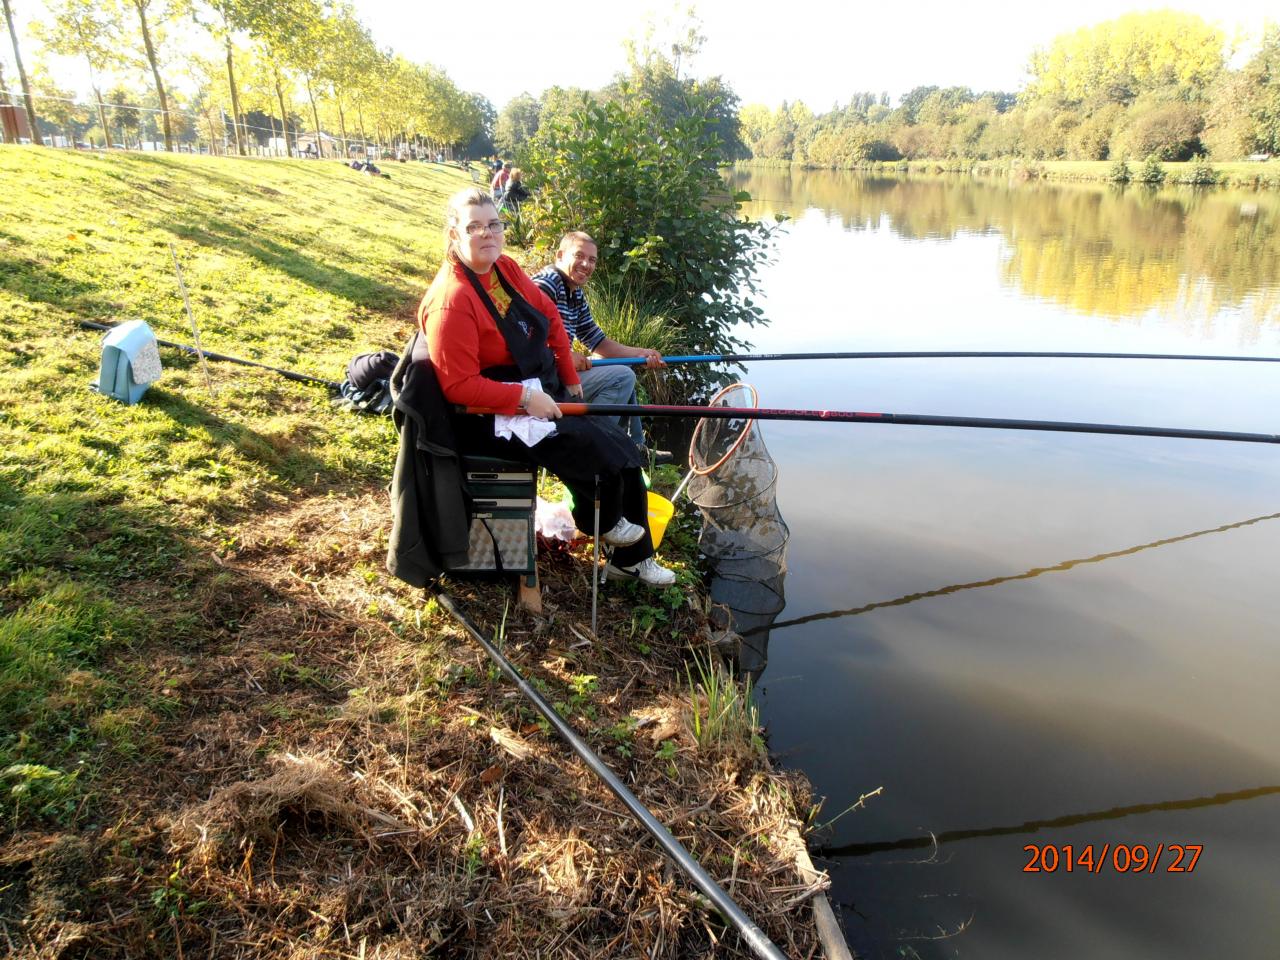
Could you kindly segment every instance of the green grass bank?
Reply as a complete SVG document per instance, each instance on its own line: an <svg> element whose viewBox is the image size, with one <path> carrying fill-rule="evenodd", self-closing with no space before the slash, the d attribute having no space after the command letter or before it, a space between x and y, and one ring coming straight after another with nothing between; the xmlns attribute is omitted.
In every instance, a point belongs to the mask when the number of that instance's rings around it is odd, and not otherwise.
<svg viewBox="0 0 1280 960"><path fill-rule="evenodd" d="M1003 176L1024 180L1056 180L1090 182L1113 182L1116 161L1077 161L1055 160L1036 161L1005 158L993 160L975 160L963 158L945 158L870 162L846 169L879 174L965 174L981 176ZM1263 162L1237 161L1207 163L1215 178L1215 184L1202 184L1198 178L1204 177L1200 165L1193 162L1164 162L1160 165L1165 174L1165 184L1182 183L1256 189L1280 189L1280 158ZM798 161L759 160L741 160L734 165L744 168L774 169L778 168L831 169ZM1130 175L1136 179L1143 166L1142 160L1129 160Z"/></svg>
<svg viewBox="0 0 1280 960"><path fill-rule="evenodd" d="M92 391L102 335L76 323L144 318L162 339L191 342L169 245L177 252L205 348L337 381L354 353L402 345L441 252L441 202L472 179L459 168L391 163L377 179L335 163L0 148L0 696L0 937L17 957L377 957L547 955L747 956L746 949L613 804L606 790L549 735L449 620L383 571L394 433L390 421L336 410L325 390L254 369L213 363L214 394L193 358L161 348L165 372L138 406L123 406ZM708 642L694 565L693 521L669 532L682 588L651 595L630 584L604 592L599 640L586 638L588 576L580 550L543 558L545 618L506 609L506 584L459 580L450 590L623 776L785 950L803 956L814 948L807 902L821 884L797 877L795 829L811 812L803 780L772 774L750 724L726 722L723 690L687 668L690 648Z"/></svg>

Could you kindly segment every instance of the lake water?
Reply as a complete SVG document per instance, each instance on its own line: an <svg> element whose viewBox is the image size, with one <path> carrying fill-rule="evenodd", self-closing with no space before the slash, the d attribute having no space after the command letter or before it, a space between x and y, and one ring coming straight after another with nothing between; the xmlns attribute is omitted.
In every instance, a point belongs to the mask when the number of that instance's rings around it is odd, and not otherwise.
<svg viewBox="0 0 1280 960"><path fill-rule="evenodd" d="M778 506L790 527L784 609L773 623L758 692L771 748L782 763L806 771L831 818L865 794L881 791L822 833L833 893L849 942L863 957L1092 958L1275 957L1280 946L1280 445L903 426L772 422L761 425L779 469ZM791 215L760 285L771 325L745 334L758 352L983 349L1280 355L1280 197L1267 194L987 182L957 178L864 178L844 173L735 172L733 186L752 192L751 216ZM1280 363L958 359L755 363L746 374L765 406L1108 422L1280 433ZM1026 873L1029 845L1056 847L1057 870ZM1090 844L1101 869L1066 863L1065 845L1077 859ZM1133 870L1137 860L1163 844L1154 872ZM1191 872L1191 855L1169 845L1202 847Z"/></svg>

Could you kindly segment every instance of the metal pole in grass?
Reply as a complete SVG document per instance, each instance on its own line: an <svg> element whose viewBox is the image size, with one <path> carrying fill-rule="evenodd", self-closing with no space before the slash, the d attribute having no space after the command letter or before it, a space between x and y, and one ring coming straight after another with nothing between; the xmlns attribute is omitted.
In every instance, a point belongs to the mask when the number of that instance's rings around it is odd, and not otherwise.
<svg viewBox="0 0 1280 960"><path fill-rule="evenodd" d="M264 369L278 374L296 382L315 383L336 391L341 385L337 382L299 373L261 363L212 352L204 351L202 355L208 359ZM200 355L195 347L167 340L157 339L159 345L183 351L190 354ZM115 325L82 320L77 323L83 328L107 331L113 330Z"/></svg>
<svg viewBox="0 0 1280 960"><path fill-rule="evenodd" d="M193 333L193 337L195 344L195 350L200 360L208 389L211 395L217 397L209 369L208 362L202 350L197 324L190 304L188 292L184 280L174 244L170 242L169 247L173 261L178 284Z"/></svg>
<svg viewBox="0 0 1280 960"><path fill-rule="evenodd" d="M739 419L892 424L1141 436L1280 444L1280 435L1245 432L1100 423L888 413L801 409L688 405L607 404L559 403L560 412L566 416L608 416L691 417L713 419ZM485 408L466 407L466 413L493 413L498 412Z"/></svg>
<svg viewBox="0 0 1280 960"><path fill-rule="evenodd" d="M435 583L427 588L440 604L484 650L504 675L514 684L573 750L622 802L635 819L655 838L664 851L739 932L755 955L763 960L785 960L785 955L716 882L667 829L638 799L560 715L525 679L514 666Z"/></svg>
<svg viewBox="0 0 1280 960"><path fill-rule="evenodd" d="M598 474L595 478L593 513L593 564L591 576L592 580L592 600L591 627L593 637L598 636L597 623L598 584L600 567L600 516L601 504L600 479Z"/></svg>

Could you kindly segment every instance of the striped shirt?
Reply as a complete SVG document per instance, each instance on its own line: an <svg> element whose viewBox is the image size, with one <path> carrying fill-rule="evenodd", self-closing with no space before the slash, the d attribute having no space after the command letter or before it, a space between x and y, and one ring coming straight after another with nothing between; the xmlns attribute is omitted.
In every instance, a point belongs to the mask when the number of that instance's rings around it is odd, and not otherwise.
<svg viewBox="0 0 1280 960"><path fill-rule="evenodd" d="M606 334L594 321L590 307L581 288L570 290L564 275L553 266L548 266L530 278L555 304L570 338L580 342L591 352L606 338Z"/></svg>

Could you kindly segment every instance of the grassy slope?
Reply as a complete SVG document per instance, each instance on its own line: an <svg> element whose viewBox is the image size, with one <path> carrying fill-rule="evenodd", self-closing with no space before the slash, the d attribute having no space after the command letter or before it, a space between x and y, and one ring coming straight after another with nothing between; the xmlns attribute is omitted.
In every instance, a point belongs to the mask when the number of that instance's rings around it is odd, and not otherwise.
<svg viewBox="0 0 1280 960"><path fill-rule="evenodd" d="M1053 160L1039 161L1023 161L1011 158L976 160L960 158L943 158L869 163L857 169L888 173L907 171L915 173L1008 173L1019 167L1035 167L1043 178L1052 179L1110 182L1114 169L1114 161ZM1236 161L1210 162L1221 186L1275 189L1280 188L1280 159L1264 162ZM1166 162L1161 164L1168 183L1183 182L1193 174L1194 163L1189 162ZM747 160L738 163L747 168L757 164L763 168L792 166L789 161ZM1142 160L1131 160L1127 161L1132 175L1136 175L1142 166Z"/></svg>
<svg viewBox="0 0 1280 960"><path fill-rule="evenodd" d="M90 154L0 147L0 580L0 934L19 955L292 957L556 954L686 956L741 948L671 876L634 826L621 825L601 784L551 740L455 628L382 571L393 433L388 421L334 411L324 390L247 368L214 363L215 398L192 360L161 348L166 372L141 404L129 408L91 392L101 334L77 328L76 321L145 318L162 338L190 342L167 245L176 245L206 348L336 380L352 354L403 342L417 298L439 259L441 199L471 180L460 170L393 164L390 179L372 179L334 163ZM703 624L679 589L657 596L614 586L602 596L602 643L583 647L579 625L587 616L582 560L553 554L542 564L551 622L513 618L507 635L525 670L640 789L643 797L718 874L734 873L739 900L795 956L811 950L805 898L796 896L786 841L804 789L762 775L761 756L745 739L706 744L690 734L693 701L679 698L683 641ZM490 630L503 621L504 586L464 583L450 588ZM506 750L483 734L491 726L524 742ZM667 538L690 545L690 531L676 523Z"/></svg>
<svg viewBox="0 0 1280 960"><path fill-rule="evenodd" d="M354 353L402 343L415 296L438 261L440 200L467 180L460 171L396 168L393 179L372 179L335 163L226 162L208 158L89 154L0 148L0 318L0 509L3 519L0 547L0 648L17 667L0 674L0 769L17 760L50 759L47 736L22 746L23 734L50 728L74 739L73 713L84 697L58 697L68 664L91 658L101 647L153 634L161 626L122 607L115 584L164 576L189 555L219 545L246 512L321 492L332 485L381 479L391 435L386 421L330 415L325 390L240 367L214 365L217 399L210 397L194 364L165 350L166 373L141 405L128 408L92 393L101 334L76 327L81 318L108 323L140 316L163 338L191 342L168 245L175 244L206 348L336 380Z"/></svg>

